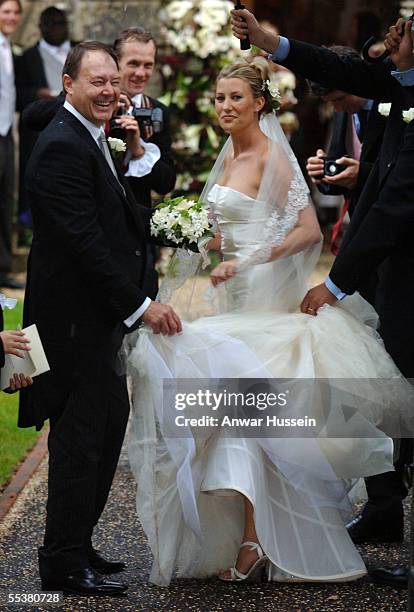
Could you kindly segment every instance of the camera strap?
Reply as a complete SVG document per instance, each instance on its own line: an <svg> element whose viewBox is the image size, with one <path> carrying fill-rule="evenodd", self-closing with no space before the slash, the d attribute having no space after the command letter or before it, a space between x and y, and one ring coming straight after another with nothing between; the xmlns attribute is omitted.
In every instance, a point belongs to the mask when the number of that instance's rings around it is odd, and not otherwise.
<svg viewBox="0 0 414 612"><path fill-rule="evenodd" d="M339 235L344 219L349 207L350 203L349 198L345 198L345 200L339 217L332 230L331 243L331 251L334 256L338 255L340 248L340 244Z"/></svg>

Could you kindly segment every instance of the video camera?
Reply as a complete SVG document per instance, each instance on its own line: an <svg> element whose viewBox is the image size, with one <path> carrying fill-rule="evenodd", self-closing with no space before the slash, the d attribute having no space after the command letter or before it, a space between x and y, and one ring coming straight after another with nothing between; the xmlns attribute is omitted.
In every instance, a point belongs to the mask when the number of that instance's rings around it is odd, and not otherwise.
<svg viewBox="0 0 414 612"><path fill-rule="evenodd" d="M148 127L152 127L154 134L161 132L163 128L163 110L160 108L140 108L132 107L131 111L127 114L129 114L138 122L141 133L144 133L144 128ZM121 107L116 115L111 118L109 135L112 137L124 140L126 139L126 131L119 126L116 122L116 119L126 113L125 113Z"/></svg>

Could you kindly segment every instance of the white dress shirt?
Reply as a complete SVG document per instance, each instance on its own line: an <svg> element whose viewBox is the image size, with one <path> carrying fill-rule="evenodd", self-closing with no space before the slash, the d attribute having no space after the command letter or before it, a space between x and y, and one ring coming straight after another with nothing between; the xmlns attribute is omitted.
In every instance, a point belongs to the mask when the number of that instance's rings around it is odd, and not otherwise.
<svg viewBox="0 0 414 612"><path fill-rule="evenodd" d="M14 72L13 59L12 52L9 40L4 34L0 32L0 136L6 136L13 124L14 118L16 98L16 94Z"/></svg>
<svg viewBox="0 0 414 612"><path fill-rule="evenodd" d="M71 44L69 40L66 41L59 46L55 46L48 43L43 39L40 39L38 48L43 62L46 79L49 88L53 96L58 96L62 88L62 70L69 52L71 48Z"/></svg>
<svg viewBox="0 0 414 612"><path fill-rule="evenodd" d="M144 155L138 159L130 159L128 162L128 169L124 176L128 177L142 177L150 174L155 163L160 159L161 155L159 147L153 143L147 143L141 137L140 142L145 151ZM141 108L142 100L142 94L138 94L132 98L132 104L137 108Z"/></svg>
<svg viewBox="0 0 414 612"><path fill-rule="evenodd" d="M69 40L67 40L59 46L55 46L48 43L42 38L39 42L39 48L45 51L51 55L60 62L63 68L68 54L71 49L71 44Z"/></svg>
<svg viewBox="0 0 414 612"><path fill-rule="evenodd" d="M84 117L66 100L64 104L64 108L76 117L84 126L88 130L100 151L101 151L98 141L99 138L104 131L104 126L98 126ZM129 329L145 312L151 304L151 299L147 297L138 309L127 318L124 323Z"/></svg>

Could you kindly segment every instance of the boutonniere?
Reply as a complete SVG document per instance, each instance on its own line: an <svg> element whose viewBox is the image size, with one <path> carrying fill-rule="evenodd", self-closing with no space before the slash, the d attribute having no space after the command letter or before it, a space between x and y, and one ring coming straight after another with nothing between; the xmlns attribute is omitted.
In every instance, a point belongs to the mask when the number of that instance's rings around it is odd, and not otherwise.
<svg viewBox="0 0 414 612"><path fill-rule="evenodd" d="M414 119L414 107L411 107L411 108L402 112L402 117L405 123L406 121L407 125L409 123Z"/></svg>
<svg viewBox="0 0 414 612"><path fill-rule="evenodd" d="M383 116L387 118L390 114L392 103L380 103L378 106L378 113Z"/></svg>
<svg viewBox="0 0 414 612"><path fill-rule="evenodd" d="M108 143L111 150L112 154L114 157L118 157L122 155L126 152L127 147L125 142L123 140L116 138L109 137L108 139Z"/></svg>

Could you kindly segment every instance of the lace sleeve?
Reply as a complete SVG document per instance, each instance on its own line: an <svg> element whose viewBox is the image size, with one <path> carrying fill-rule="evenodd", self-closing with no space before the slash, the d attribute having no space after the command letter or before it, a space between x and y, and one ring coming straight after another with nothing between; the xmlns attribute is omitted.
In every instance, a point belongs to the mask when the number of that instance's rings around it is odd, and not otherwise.
<svg viewBox="0 0 414 612"><path fill-rule="evenodd" d="M293 178L290 185L286 205L282 207L275 206L266 223L259 244L253 245L249 253L240 258L239 271L246 269L251 266L269 262L273 248L282 244L288 235L298 223L299 213L306 208L311 205L309 190L293 152L289 152L289 160L292 165L294 172Z"/></svg>

